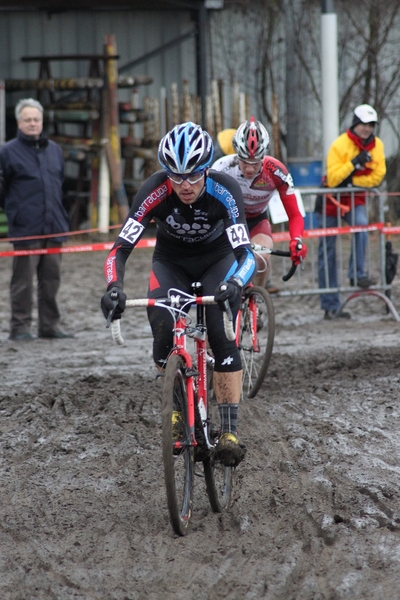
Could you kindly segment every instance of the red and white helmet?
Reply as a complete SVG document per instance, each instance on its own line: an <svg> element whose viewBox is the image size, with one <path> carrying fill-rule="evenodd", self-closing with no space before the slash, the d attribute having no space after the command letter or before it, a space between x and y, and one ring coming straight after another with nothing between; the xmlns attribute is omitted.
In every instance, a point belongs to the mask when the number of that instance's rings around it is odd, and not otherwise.
<svg viewBox="0 0 400 600"><path fill-rule="evenodd" d="M239 158L244 160L249 159L262 160L267 153L269 145L269 134L263 125L252 116L248 121L244 122L239 126L234 135L232 141L233 146Z"/></svg>

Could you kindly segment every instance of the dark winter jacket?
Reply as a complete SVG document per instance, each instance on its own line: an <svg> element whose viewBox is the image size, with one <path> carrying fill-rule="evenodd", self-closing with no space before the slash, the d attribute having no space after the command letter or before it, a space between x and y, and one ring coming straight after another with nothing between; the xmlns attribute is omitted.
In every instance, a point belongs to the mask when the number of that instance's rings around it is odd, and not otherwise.
<svg viewBox="0 0 400 600"><path fill-rule="evenodd" d="M0 148L0 162L3 179L1 193L1 203L7 215L9 237L21 237L66 232L69 228L67 214L62 203L62 186L64 174L64 162L61 148L54 142L48 139L42 134L38 140L34 140L18 131L17 137ZM65 236L50 238L54 242L65 242ZM25 245L31 242L18 242L18 245Z"/></svg>

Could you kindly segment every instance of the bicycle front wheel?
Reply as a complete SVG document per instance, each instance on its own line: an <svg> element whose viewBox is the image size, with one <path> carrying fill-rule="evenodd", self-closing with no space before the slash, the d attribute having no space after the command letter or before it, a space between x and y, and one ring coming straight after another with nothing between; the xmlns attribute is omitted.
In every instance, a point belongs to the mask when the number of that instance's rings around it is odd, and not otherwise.
<svg viewBox="0 0 400 600"><path fill-rule="evenodd" d="M183 359L177 355L171 355L167 363L164 379L162 406L162 448L167 501L171 525L176 533L182 536L186 534L192 510L194 471L194 450L190 440L188 424L186 378L184 372L185 365ZM176 441L179 436L180 445L178 449L174 448L174 442ZM173 412L180 417L172 423Z"/></svg>
<svg viewBox="0 0 400 600"><path fill-rule="evenodd" d="M204 475L208 497L212 510L217 513L221 512L229 507L231 501L233 482L233 475L234 469L231 467L226 467L215 458L215 451L211 450L207 456L203 461ZM212 386L212 368L208 366L207 370L208 392L208 399L207 404L209 437L211 442L216 446L219 436L219 423L220 419L219 415L218 406L214 397Z"/></svg>
<svg viewBox="0 0 400 600"><path fill-rule="evenodd" d="M275 316L273 303L267 291L263 287L255 286L246 289L241 311L242 311L240 327L239 347L242 363L243 372L242 395L249 398L255 397L259 390L265 378L269 366L273 348L275 333Z"/></svg>

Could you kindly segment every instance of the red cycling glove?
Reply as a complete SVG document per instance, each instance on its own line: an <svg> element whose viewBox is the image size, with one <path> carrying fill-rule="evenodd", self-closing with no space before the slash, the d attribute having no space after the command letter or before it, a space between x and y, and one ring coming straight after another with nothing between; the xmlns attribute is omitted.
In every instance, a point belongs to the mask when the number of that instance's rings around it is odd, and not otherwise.
<svg viewBox="0 0 400 600"><path fill-rule="evenodd" d="M299 265L305 258L308 250L306 244L302 242L301 238L295 238L290 241L289 248L291 255L291 260L296 264L294 265Z"/></svg>

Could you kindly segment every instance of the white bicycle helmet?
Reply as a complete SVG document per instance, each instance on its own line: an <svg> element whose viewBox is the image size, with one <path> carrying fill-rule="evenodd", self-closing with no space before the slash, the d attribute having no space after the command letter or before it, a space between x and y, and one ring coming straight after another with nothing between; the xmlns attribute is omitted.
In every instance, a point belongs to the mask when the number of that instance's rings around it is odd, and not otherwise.
<svg viewBox="0 0 400 600"><path fill-rule="evenodd" d="M242 123L235 132L232 142L235 151L240 159L252 159L259 160L263 159L267 152L269 145L269 134L263 125L252 116L248 121Z"/></svg>
<svg viewBox="0 0 400 600"><path fill-rule="evenodd" d="M378 123L378 116L376 111L371 105L367 104L363 104L358 106L354 109L354 121L365 123Z"/></svg>
<svg viewBox="0 0 400 600"><path fill-rule="evenodd" d="M174 126L172 130L165 135L160 142L158 150L158 159L161 166L167 171L171 173L181 174L194 173L204 170L211 164L214 152L213 142L211 136L198 125L192 122L188 122Z"/></svg>

